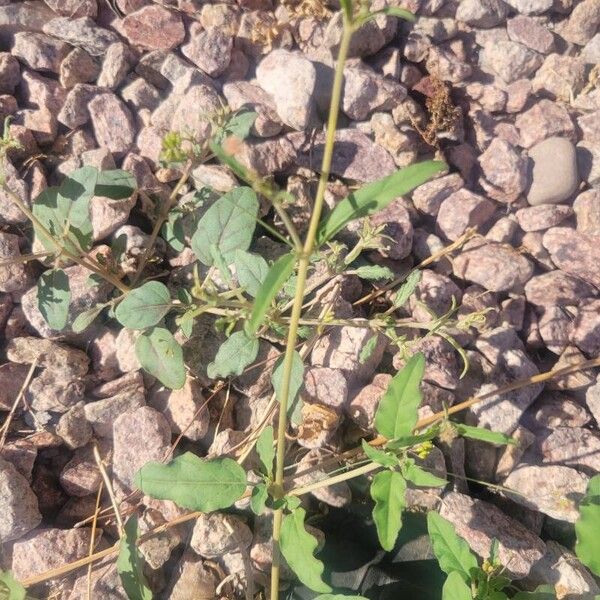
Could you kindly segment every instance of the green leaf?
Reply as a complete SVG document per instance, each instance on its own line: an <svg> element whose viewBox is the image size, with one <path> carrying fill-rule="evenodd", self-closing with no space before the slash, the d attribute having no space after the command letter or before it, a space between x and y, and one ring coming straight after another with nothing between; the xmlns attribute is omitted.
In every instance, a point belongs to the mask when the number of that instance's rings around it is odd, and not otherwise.
<svg viewBox="0 0 600 600"><path fill-rule="evenodd" d="M436 173L448 167L445 163L437 161L428 161L409 166L382 179L366 185L339 202L335 207L320 223L317 234L317 242L319 246L334 237L345 225L351 221L374 213L384 208L393 200L409 192L424 183Z"/></svg>
<svg viewBox="0 0 600 600"><path fill-rule="evenodd" d="M100 196L115 200L127 199L134 193L137 188L137 180L133 175L123 170L118 169L99 171L94 192L95 196Z"/></svg>
<svg viewBox="0 0 600 600"><path fill-rule="evenodd" d="M167 463L149 462L135 476L135 485L146 494L159 500L171 500L181 507L197 511L208 512L228 508L241 498L247 488L246 475L243 468L232 458L220 458L209 460L201 459L190 452L186 452Z"/></svg>
<svg viewBox="0 0 600 600"><path fill-rule="evenodd" d="M11 571L0 571L0 597L3 600L25 600L27 595L27 591L12 575Z"/></svg>
<svg viewBox="0 0 600 600"><path fill-rule="evenodd" d="M87 329L107 305L108 304L99 304L79 314L75 319L71 327L74 333L80 333Z"/></svg>
<svg viewBox="0 0 600 600"><path fill-rule="evenodd" d="M419 270L413 270L407 277L405 281L396 293L393 302L394 307L398 308L404 305L415 290L422 277L422 272Z"/></svg>
<svg viewBox="0 0 600 600"><path fill-rule="evenodd" d="M255 337L249 337L242 331L235 332L221 345L213 362L208 365L207 370L208 376L213 379L220 377L227 377L231 375L241 375L246 367L252 363L256 358L259 348L259 340Z"/></svg>
<svg viewBox="0 0 600 600"><path fill-rule="evenodd" d="M375 523L380 544L384 550L391 551L394 546L402 525L402 511L405 505L406 482L399 472L386 470L375 474L370 489L370 494L375 503L373 511L373 518Z"/></svg>
<svg viewBox="0 0 600 600"><path fill-rule="evenodd" d="M225 282L231 290L234 286L233 280L227 262L224 257L220 250L216 245L212 244L210 247L210 253L212 257L213 261L213 265L218 271Z"/></svg>
<svg viewBox="0 0 600 600"><path fill-rule="evenodd" d="M459 572L465 582L470 581L470 573L472 569L477 569L478 565L476 557L471 552L467 542L456 534L454 526L434 511L430 511L427 516L427 522L429 535L434 553L438 560L440 568L449 575L453 572Z"/></svg>
<svg viewBox="0 0 600 600"><path fill-rule="evenodd" d="M116 564L117 569L121 582L129 600L152 600L153 596L152 592L148 585L143 573L143 560L136 544L138 533L138 521L136 516L131 516L124 527L125 534L120 541L119 553Z"/></svg>
<svg viewBox="0 0 600 600"><path fill-rule="evenodd" d="M369 280L390 280L394 278L394 273L388 267L377 265L367 265L349 271L350 274L356 275L362 279Z"/></svg>
<svg viewBox="0 0 600 600"><path fill-rule="evenodd" d="M247 332L251 335L255 333L261 325L272 301L281 289L294 270L295 258L294 254L288 253L276 260L270 268L261 286L256 295L252 312L250 318L247 322L246 327Z"/></svg>
<svg viewBox="0 0 600 600"><path fill-rule="evenodd" d="M223 128L219 131L215 137L215 142L221 144L228 136L234 136L243 140L248 136L253 125L258 115L254 112L245 110L234 114L227 122Z"/></svg>
<svg viewBox="0 0 600 600"><path fill-rule="evenodd" d="M340 5L343 11L344 11L344 15L347 21L352 22L353 16L352 0L340 0Z"/></svg>
<svg viewBox="0 0 600 600"><path fill-rule="evenodd" d="M161 237L177 252L183 251L185 247L185 232L183 226L181 214L171 213L161 229Z"/></svg>
<svg viewBox="0 0 600 600"><path fill-rule="evenodd" d="M417 353L410 358L400 372L394 376L379 404L375 417L375 427L380 434L391 440L401 437L410 436L418 420L418 408L422 399L420 387L425 367L425 359L423 353Z"/></svg>
<svg viewBox="0 0 600 600"><path fill-rule="evenodd" d="M248 251L237 250L235 254L235 264L237 276L239 283L252 297L256 297L269 271L269 265L261 256L247 252Z"/></svg>
<svg viewBox="0 0 600 600"><path fill-rule="evenodd" d="M399 7L393 6L388 6L381 9L368 14L362 23L363 24L377 18L379 16L383 15L387 16L391 16L399 18L406 20L413 23L416 19L415 15L411 12L405 9Z"/></svg>
<svg viewBox="0 0 600 600"><path fill-rule="evenodd" d="M515 439L507 435L489 430L488 429L465 425L464 424L452 423L454 424L459 435L468 438L496 445L514 445L517 443Z"/></svg>
<svg viewBox="0 0 600 600"><path fill-rule="evenodd" d="M308 533L304 527L305 511L301 508L296 508L292 513L285 516L282 522L280 540L280 549L288 564L302 583L314 591L326 593L332 591L330 586L323 581L322 576L324 569L324 564L313 556L318 544L316 538Z"/></svg>
<svg viewBox="0 0 600 600"><path fill-rule="evenodd" d="M439 435L439 427L437 425L420 434L400 437L386 443L386 448L393 450L397 450L401 448L410 448L428 441L432 440Z"/></svg>
<svg viewBox="0 0 600 600"><path fill-rule="evenodd" d="M181 389L185 382L185 369L182 349L173 336L167 329L160 327L155 327L148 331L143 331L136 341L135 348L136 355L142 367L161 382L165 386L172 389Z"/></svg>
<svg viewBox="0 0 600 600"><path fill-rule="evenodd" d="M39 279L37 285L37 293L38 307L47 324L52 329L59 331L64 329L68 320L71 296L69 278L63 269L53 269L42 274Z"/></svg>
<svg viewBox="0 0 600 600"><path fill-rule="evenodd" d="M548 584L539 586L533 591L521 591L513 596L513 600L556 600L556 592L553 585Z"/></svg>
<svg viewBox="0 0 600 600"><path fill-rule="evenodd" d="M575 529L577 540L575 548L576 553L580 560L596 575L600 575L600 475L597 475L590 479L586 493L579 506L580 515L575 525Z"/></svg>
<svg viewBox="0 0 600 600"><path fill-rule="evenodd" d="M271 477L273 469L273 463L275 456L275 452L273 442L273 427L269 425L263 430L256 443L256 450L263 468L263 473L267 476Z"/></svg>
<svg viewBox="0 0 600 600"><path fill-rule="evenodd" d="M74 204L79 203L75 209L76 219L71 221L75 225L80 225L82 220L88 215L87 208L91 199L94 195L99 173L95 167L85 166L74 171L64 179L58 190L58 194L60 198ZM86 210L79 211L85 207Z"/></svg>
<svg viewBox="0 0 600 600"><path fill-rule="evenodd" d="M457 571L454 571L449 574L443 587L442 600L472 600L473 597L470 588Z"/></svg>
<svg viewBox="0 0 600 600"><path fill-rule="evenodd" d="M168 288L163 283L156 281L149 281L137 288L131 290L117 306L115 312L117 320L124 326L131 329L143 329L154 326L160 322L170 310L173 306Z"/></svg>
<svg viewBox="0 0 600 600"><path fill-rule="evenodd" d="M369 600L362 596L356 596L354 595L350 596L341 594L323 594L318 596L313 600Z"/></svg>
<svg viewBox="0 0 600 600"><path fill-rule="evenodd" d="M304 374L304 366L302 358L298 352L294 351L293 356L287 406L287 411L288 417L293 423L297 424L301 422L301 415L302 401L299 392L303 384ZM275 363L272 374L271 379L277 399L281 402L281 389L283 377L283 368L284 356L280 356Z"/></svg>
<svg viewBox="0 0 600 600"><path fill-rule="evenodd" d="M385 467L398 467L398 458L394 456L371 446L363 439L361 442L363 450L366 456L372 461L381 465Z"/></svg>
<svg viewBox="0 0 600 600"><path fill-rule="evenodd" d="M214 202L199 221L196 231L191 240L192 249L200 261L205 265L212 266L213 262L213 257L210 249L213 244L219 249L227 263L233 262L236 250L247 250L251 243L258 215L258 200L255 192L250 187L237 187Z"/></svg>
<svg viewBox="0 0 600 600"><path fill-rule="evenodd" d="M252 511L257 515L259 515L263 513L266 507L266 503L269 497L267 485L264 483L259 483L253 487L250 502L250 506Z"/></svg>
<svg viewBox="0 0 600 600"><path fill-rule="evenodd" d="M438 477L415 464L414 461L407 461L407 463L403 469L402 472L405 478L416 486L419 487L442 487L446 486L448 482L444 479Z"/></svg>
<svg viewBox="0 0 600 600"><path fill-rule="evenodd" d="M378 335L373 335L375 336L370 337L362 348L359 355L359 362L364 365L370 357L377 346L378 342Z"/></svg>

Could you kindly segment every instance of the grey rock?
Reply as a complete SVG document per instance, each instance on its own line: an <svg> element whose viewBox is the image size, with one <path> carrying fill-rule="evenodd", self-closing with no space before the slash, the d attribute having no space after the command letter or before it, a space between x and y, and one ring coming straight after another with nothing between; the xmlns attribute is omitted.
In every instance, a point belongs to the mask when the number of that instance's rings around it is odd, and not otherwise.
<svg viewBox="0 0 600 600"><path fill-rule="evenodd" d="M463 188L447 197L441 204L437 217L437 227L449 240L454 241L464 234L467 229L473 227L478 228L488 221L495 212L496 208L495 204L484 197Z"/></svg>
<svg viewBox="0 0 600 600"><path fill-rule="evenodd" d="M578 304L577 316L573 325L572 341L578 348L591 357L595 357L600 356L600 300L594 299L583 299Z"/></svg>
<svg viewBox="0 0 600 600"><path fill-rule="evenodd" d="M463 188L464 182L459 174L454 173L430 181L416 188L412 194L412 199L413 203L418 210L430 216L437 216L440 206L447 197Z"/></svg>
<svg viewBox="0 0 600 600"><path fill-rule="evenodd" d="M90 117L88 106L94 96L99 92L99 88L88 84L76 83L69 92L61 109L57 116L58 121L71 129L75 129L85 124L89 121Z"/></svg>
<svg viewBox="0 0 600 600"><path fill-rule="evenodd" d="M168 590L168 597L172 600L188 600L205 599L207 600L216 596L216 591L219 581L217 574L208 566L204 562L197 554L191 550L187 549L182 556L172 574L171 580Z"/></svg>
<svg viewBox="0 0 600 600"><path fill-rule="evenodd" d="M500 481L510 474L519 463L525 452L532 444L535 440L536 435L524 427L519 425L511 435L515 443L506 445L504 448L498 451L499 457L495 469L495 480Z"/></svg>
<svg viewBox="0 0 600 600"><path fill-rule="evenodd" d="M475 247L465 248L461 254L455 258L453 264L454 276L480 285L492 292L513 291L519 291L533 274L533 265L527 258L508 245L489 242Z"/></svg>
<svg viewBox="0 0 600 600"><path fill-rule="evenodd" d="M561 36L570 42L579 45L584 45L589 42L596 33L600 23L600 4L599 0L584 0L575 6L570 14L565 26L561 30Z"/></svg>
<svg viewBox="0 0 600 600"><path fill-rule="evenodd" d="M91 18L87 17L74 18L64 17L57 17L47 22L43 27L44 33L55 37L71 45L80 47L87 51L91 56L101 56L108 48L113 43L118 41L117 35L113 32L98 26Z"/></svg>
<svg viewBox="0 0 600 600"><path fill-rule="evenodd" d="M539 205L521 209L515 213L516 218L522 230L528 232L545 230L556 226L573 214L573 209L567 206L548 204Z"/></svg>
<svg viewBox="0 0 600 600"><path fill-rule="evenodd" d="M532 14L542 14L552 8L554 0L506 0L507 4L508 4L521 14L531 15Z"/></svg>
<svg viewBox="0 0 600 600"><path fill-rule="evenodd" d="M483 175L480 183L488 196L501 202L514 202L526 189L529 181L527 161L521 156L511 144L499 138L494 138L488 147L478 159Z"/></svg>
<svg viewBox="0 0 600 600"><path fill-rule="evenodd" d="M500 562L507 567L507 572L515 579L521 578L527 575L532 567L543 555L545 551L545 544L539 538L518 522L506 515L498 508L484 501L472 499L465 495L450 491L444 498L440 510L440 514L454 525L457 534L466 540L473 551L483 558L488 558L492 540L496 539L499 543L498 553Z"/></svg>
<svg viewBox="0 0 600 600"><path fill-rule="evenodd" d="M29 206L30 204L30 189L26 182L20 178L18 172L8 159L4 158L1 162L2 169L6 179L5 184L10 191L14 193ZM27 217L14 202L10 194L0 187L0 222L4 223L15 224L27 221Z"/></svg>
<svg viewBox="0 0 600 600"><path fill-rule="evenodd" d="M374 418L379 402L384 394L391 380L391 376L387 374L376 374L372 382L363 387L358 393L351 398L346 410L348 417L363 429L368 430L372 430L374 425Z"/></svg>
<svg viewBox="0 0 600 600"><path fill-rule="evenodd" d="M529 48L517 42L511 41L499 41L485 46L480 56L480 62L482 69L499 77L507 84L530 76L540 67L543 61L542 57L537 53Z"/></svg>
<svg viewBox="0 0 600 600"><path fill-rule="evenodd" d="M107 148L116 155L123 155L128 152L134 142L135 132L132 114L120 99L112 93L102 93L94 96L89 103L88 108L95 136L99 146Z"/></svg>
<svg viewBox="0 0 600 600"><path fill-rule="evenodd" d="M492 28L504 22L508 13L508 7L506 3L501 0L461 0L456 11L456 19L474 27L483 28Z"/></svg>
<svg viewBox="0 0 600 600"><path fill-rule="evenodd" d="M548 28L547 28L536 19L526 16L517 16L507 21L507 31L511 40L518 42L537 52L543 54L547 54L553 50L555 43L554 37Z"/></svg>
<svg viewBox="0 0 600 600"><path fill-rule="evenodd" d="M600 288L600 273L597 267L600 260L600 237L581 233L566 227L556 227L549 230L544 234L543 241L544 246L550 253L552 260L557 267L566 272L582 279L596 288Z"/></svg>
<svg viewBox="0 0 600 600"><path fill-rule="evenodd" d="M595 383L586 390L586 394L585 398L587 407L593 416L595 420L597 425L600 425L600 378L598 378Z"/></svg>
<svg viewBox="0 0 600 600"><path fill-rule="evenodd" d="M508 495L512 500L533 510L539 511L555 519L574 523L579 516L578 505L586 491L589 478L572 468L555 465L538 466L534 465L520 465L504 480L503 487L516 492Z"/></svg>
<svg viewBox="0 0 600 600"><path fill-rule="evenodd" d="M528 302L539 306L550 305L578 305L582 299L594 297L598 294L591 285L580 279L557 269L549 272L532 277L525 285L525 293Z"/></svg>
<svg viewBox="0 0 600 600"><path fill-rule="evenodd" d="M163 415L151 408L143 406L131 412L124 413L114 421L113 430L113 442L114 446L113 461L113 478L116 494L122 498L135 489L134 482L135 475L147 462L163 460L170 447L171 437L171 430L167 421Z"/></svg>
<svg viewBox="0 0 600 600"><path fill-rule="evenodd" d="M59 73L60 65L62 60L66 55L68 51L68 46L62 42L41 33L27 32L17 32L14 37L14 41L11 53L30 68L36 71Z"/></svg>
<svg viewBox="0 0 600 600"><path fill-rule="evenodd" d="M9 233L0 233L0 259L4 264L0 268L0 292L18 292L27 289L33 282L33 277L26 264L19 261L21 255L19 245L20 237Z"/></svg>
<svg viewBox="0 0 600 600"><path fill-rule="evenodd" d="M97 85L101 87L112 89L119 87L131 69L134 63L134 55L127 45L121 42L118 42L109 46L104 56L100 72L98 76Z"/></svg>
<svg viewBox="0 0 600 600"><path fill-rule="evenodd" d="M68 370L44 369L41 373L32 379L25 396L32 409L39 411L49 411L63 413L83 399L85 384L84 379L72 377Z"/></svg>
<svg viewBox="0 0 600 600"><path fill-rule="evenodd" d="M60 474L60 482L62 487L70 496L83 497L97 493L102 483L102 476L96 462L93 452L93 445L89 444L75 450L71 458L64 467ZM103 461L110 460L110 452L109 447L105 442L99 445L99 452Z"/></svg>
<svg viewBox="0 0 600 600"><path fill-rule="evenodd" d="M155 50L171 50L183 42L185 35L185 27L179 12L171 11L160 5L150 4L126 15L121 24L122 33L132 45L140 46L146 49Z"/></svg>
<svg viewBox="0 0 600 600"><path fill-rule="evenodd" d="M79 402L62 415L56 427L56 434L60 436L68 448L73 449L84 446L91 441L93 430L85 415L84 402Z"/></svg>
<svg viewBox="0 0 600 600"><path fill-rule="evenodd" d="M585 62L577 57L563 56L559 54L550 54L537 72L533 82L533 91L544 94L565 102L569 102L574 95L578 95L587 83L587 68Z"/></svg>
<svg viewBox="0 0 600 600"><path fill-rule="evenodd" d="M593 473L600 471L600 436L596 433L584 428L566 427L561 427L552 431L549 436L541 442L541 450L544 463L561 464L589 471Z"/></svg>
<svg viewBox="0 0 600 600"><path fill-rule="evenodd" d="M343 374L340 370L326 367L315 367L306 370L304 378L304 385L302 393L302 397L307 401L313 403L320 403L338 409L344 407L348 398L348 386L345 378Z"/></svg>
<svg viewBox="0 0 600 600"><path fill-rule="evenodd" d="M589 40L581 51L581 58L588 64L596 64L600 63L600 33L597 33L593 38Z"/></svg>
<svg viewBox="0 0 600 600"><path fill-rule="evenodd" d="M531 410L532 414L531 417L537 427L545 429L553 429L561 426L572 427L582 427L586 425L590 422L591 418L589 414L581 403L572 400L566 395L550 392L540 396Z"/></svg>
<svg viewBox="0 0 600 600"><path fill-rule="evenodd" d="M564 137L573 140L575 139L575 126L568 112L562 105L547 99L542 99L526 111L518 115L515 122L521 138L521 145L525 148L529 148L551 137Z"/></svg>
<svg viewBox="0 0 600 600"><path fill-rule="evenodd" d="M84 50L80 48L74 48L62 61L60 65L59 78L61 85L65 88L71 88L80 83L89 83L96 80L100 72L100 64Z"/></svg>
<svg viewBox="0 0 600 600"><path fill-rule="evenodd" d="M577 161L579 165L579 171L582 180L587 182L591 186L597 186L600 182L600 145L597 140L591 141L583 140L577 144Z"/></svg>
<svg viewBox="0 0 600 600"><path fill-rule="evenodd" d="M3 544L11 540L19 539L37 526L42 521L42 516L39 511L37 499L30 487L26 478L18 472L12 463L0 458L0 498L3 509L0 516L0 540Z"/></svg>
<svg viewBox="0 0 600 600"><path fill-rule="evenodd" d="M538 325L539 334L547 348L552 352L559 355L569 346L571 339L574 325L572 317L569 314L568 309L563 306L545 306L542 313L539 318Z"/></svg>
<svg viewBox="0 0 600 600"><path fill-rule="evenodd" d="M13 94L15 87L19 84L21 77L21 72L19 62L12 55L7 52L0 52L0 93L5 94Z"/></svg>
<svg viewBox="0 0 600 600"><path fill-rule="evenodd" d="M227 553L243 550L249 547L252 541L252 533L250 529L239 517L217 513L201 514L195 523L190 542L190 547L199 555L205 558L217 558Z"/></svg>
<svg viewBox="0 0 600 600"><path fill-rule="evenodd" d="M134 411L141 407L145 406L145 399L143 390L136 389L121 392L111 397L93 402L86 403L84 410L86 418L93 428L96 435L100 437L106 437L111 438L113 435L113 424L118 417L124 413Z"/></svg>
<svg viewBox="0 0 600 600"><path fill-rule="evenodd" d="M281 49L273 51L259 63L256 73L258 85L273 97L279 115L282 121L294 129L302 131L314 124L316 107L314 99L316 80L316 72L312 63L301 54Z"/></svg>
<svg viewBox="0 0 600 600"><path fill-rule="evenodd" d="M211 77L217 77L225 71L230 63L233 44L233 39L228 33L216 28L201 31L192 30L192 34L189 42L181 47L181 52L204 72Z"/></svg>

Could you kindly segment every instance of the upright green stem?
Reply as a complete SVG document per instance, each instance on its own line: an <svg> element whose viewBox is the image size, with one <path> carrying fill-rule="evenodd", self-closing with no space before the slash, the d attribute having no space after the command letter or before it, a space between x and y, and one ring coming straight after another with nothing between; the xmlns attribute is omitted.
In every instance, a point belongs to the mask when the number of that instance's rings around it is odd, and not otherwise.
<svg viewBox="0 0 600 600"><path fill-rule="evenodd" d="M310 258L315 248L316 236L321 216L326 188L331 168L343 82L343 71L353 31L352 24L345 18L343 31L338 55L333 86L326 133L326 139L320 177L313 210L302 251L299 256L296 289L290 320L283 366L282 382L280 392L277 437L275 484L276 493L283 495L284 470L288 401L294 352L297 340L298 326L301 315ZM270 600L278 600L281 557L279 547L283 510L278 508L274 513L273 526L273 561L272 562Z"/></svg>

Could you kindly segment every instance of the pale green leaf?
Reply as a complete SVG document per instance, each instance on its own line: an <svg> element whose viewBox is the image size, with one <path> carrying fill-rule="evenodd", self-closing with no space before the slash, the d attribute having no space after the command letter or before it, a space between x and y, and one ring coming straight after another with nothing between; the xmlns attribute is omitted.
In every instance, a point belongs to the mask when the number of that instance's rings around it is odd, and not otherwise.
<svg viewBox="0 0 600 600"><path fill-rule="evenodd" d="M418 408L422 399L420 387L425 367L425 359L423 353L417 353L410 358L400 372L394 376L379 404L375 417L375 427L379 433L390 440L401 437L410 436L418 420Z"/></svg>
<svg viewBox="0 0 600 600"><path fill-rule="evenodd" d="M345 225L351 221L374 213L384 208L393 200L406 194L425 182L438 172L448 167L445 163L437 161L428 161L409 166L382 179L368 184L364 186L339 202L335 207L321 222L318 229L317 238L318 245L321 245L336 235Z"/></svg>
<svg viewBox="0 0 600 600"><path fill-rule="evenodd" d="M414 485L418 487L443 487L447 485L447 481L425 470L414 463L414 461L408 461L402 472L407 481L409 481Z"/></svg>
<svg viewBox="0 0 600 600"><path fill-rule="evenodd" d="M359 361L361 364L365 364L371 356L377 346L379 337L375 335L370 337L362 348L359 354Z"/></svg>
<svg viewBox="0 0 600 600"><path fill-rule="evenodd" d="M163 319L173 306L169 290L163 283L156 281L149 281L137 288L131 290L117 306L115 312L117 320L124 326L131 329L144 329L156 325Z"/></svg>
<svg viewBox="0 0 600 600"><path fill-rule="evenodd" d="M579 508L580 515L575 525L577 540L575 548L577 556L596 575L600 576L600 475L596 475L589 481L586 494L580 503Z"/></svg>
<svg viewBox="0 0 600 600"><path fill-rule="evenodd" d="M136 341L135 348L136 355L142 367L161 382L165 386L172 389L181 389L185 382L185 369L182 349L173 336L167 329L160 327L155 327L150 330L142 332Z"/></svg>
<svg viewBox="0 0 600 600"><path fill-rule="evenodd" d="M99 304L79 314L75 319L71 327L74 333L80 333L87 329L107 305L105 304Z"/></svg>
<svg viewBox="0 0 600 600"><path fill-rule="evenodd" d="M135 484L143 493L160 500L171 500L181 507L197 511L210 512L230 507L244 495L247 486L245 470L232 458L218 458L210 460L201 459L190 452L186 452L167 463L149 462L135 476Z"/></svg>
<svg viewBox="0 0 600 600"><path fill-rule="evenodd" d="M458 434L464 437L496 445L514 445L517 443L515 439L507 435L482 428L460 424L454 424L457 430Z"/></svg>
<svg viewBox="0 0 600 600"><path fill-rule="evenodd" d="M94 193L97 196L105 197L114 200L128 199L134 193L137 188L137 181L135 177L126 171L118 169L99 171Z"/></svg>
<svg viewBox="0 0 600 600"><path fill-rule="evenodd" d="M26 600L27 592L24 586L13 577L11 571L0 571L0 598L3 600Z"/></svg>
<svg viewBox="0 0 600 600"><path fill-rule="evenodd" d="M138 533L138 523L137 516L131 516L124 527L124 535L120 541L119 554L116 563L117 571L119 575L121 582L129 600L152 600L153 595L143 574L143 560L136 544Z"/></svg>
<svg viewBox="0 0 600 600"><path fill-rule="evenodd" d="M235 262L236 272L239 283L252 297L256 297L259 292L260 288L264 282L269 271L269 265L261 256L242 250L237 250L235 254Z"/></svg>
<svg viewBox="0 0 600 600"><path fill-rule="evenodd" d="M400 18L412 22L416 21L415 15L411 12L405 9L395 6L386 6L386 7L368 14L366 18L362 22L363 24L383 15L386 16L390 16Z"/></svg>
<svg viewBox="0 0 600 600"><path fill-rule="evenodd" d="M405 282L401 286L396 293L393 302L394 307L398 308L404 305L408 300L415 290L422 277L422 272L419 270L413 270L407 277Z"/></svg>
<svg viewBox="0 0 600 600"><path fill-rule="evenodd" d="M304 366L302 358L298 352L294 350L292 362L289 390L287 404L287 411L288 417L293 423L298 424L301 420L301 415L302 401L299 392L303 384L304 374ZM271 379L277 399L281 402L281 389L283 377L283 368L284 356L280 356L275 363L272 374Z"/></svg>
<svg viewBox="0 0 600 600"><path fill-rule="evenodd" d="M213 362L208 365L207 370L208 376L213 379L219 377L227 377L231 375L241 375L246 367L252 363L256 358L259 348L259 343L258 338L247 336L245 332L241 331L235 332L221 345Z"/></svg>
<svg viewBox="0 0 600 600"><path fill-rule="evenodd" d="M449 575L453 572L459 572L462 578L466 582L470 581L470 573L472 569L478 569L478 564L476 558L471 551L466 541L457 535L453 525L434 511L430 511L427 516L427 523L430 540L432 545L433 551L439 563L440 568Z"/></svg>
<svg viewBox="0 0 600 600"><path fill-rule="evenodd" d="M60 331L64 329L68 321L69 311L71 296L70 286L68 277L64 270L60 269L53 269L42 274L39 279L37 285L37 295L38 307L47 324L52 330Z"/></svg>
<svg viewBox="0 0 600 600"><path fill-rule="evenodd" d="M378 449L371 446L364 439L361 440L362 448L366 456L372 461L381 465L385 467L398 467L398 458L395 456Z"/></svg>
<svg viewBox="0 0 600 600"><path fill-rule="evenodd" d="M281 551L288 564L301 582L312 590L325 593L332 591L330 586L325 583L322 578L324 568L323 563L314 557L314 553L318 545L316 538L307 532L304 525L305 511L300 507L295 509L292 513L285 516L281 527L280 544Z"/></svg>
<svg viewBox="0 0 600 600"><path fill-rule="evenodd" d="M266 507L266 503L269 497L267 485L264 483L259 483L253 487L250 502L250 506L252 511L257 515L259 515L263 513Z"/></svg>
<svg viewBox="0 0 600 600"><path fill-rule="evenodd" d="M348 272L348 273L356 275L361 279L370 280L390 280L394 278L394 273L388 267L377 265L368 265L359 267Z"/></svg>
<svg viewBox="0 0 600 600"><path fill-rule="evenodd" d="M251 243L258 215L258 201L255 191L248 187L238 187L224 195L213 203L199 221L196 231L191 240L191 248L201 262L210 267L213 263L213 257L210 249L213 244L218 248L227 263L233 262L236 250L247 250Z"/></svg>
<svg viewBox="0 0 600 600"><path fill-rule="evenodd" d="M521 591L513 596L513 600L557 600L556 592L553 585L549 584L539 586L533 591Z"/></svg>
<svg viewBox="0 0 600 600"><path fill-rule="evenodd" d="M373 511L373 518L375 523L380 544L384 550L389 551L393 549L402 525L402 512L405 506L406 483L401 474L395 471L386 470L375 474L370 489L370 494L375 503Z"/></svg>
<svg viewBox="0 0 600 600"><path fill-rule="evenodd" d="M473 597L470 588L457 571L453 571L448 576L444 584L442 594L442 600L472 600Z"/></svg>
<svg viewBox="0 0 600 600"><path fill-rule="evenodd" d="M161 229L161 237L177 252L183 251L185 247L185 234L181 214L171 213Z"/></svg>
<svg viewBox="0 0 600 600"><path fill-rule="evenodd" d="M273 431L273 427L269 425L263 430L256 443L256 450L263 469L263 473L268 476L272 476L273 467L273 463L275 456Z"/></svg>
<svg viewBox="0 0 600 600"><path fill-rule="evenodd" d="M281 289L294 270L295 259L295 255L290 253L282 256L273 263L268 272L256 296L251 315L245 326L249 334L254 334L261 325L272 301Z"/></svg>
<svg viewBox="0 0 600 600"><path fill-rule="evenodd" d="M225 126L220 129L214 139L216 143L221 144L227 137L232 136L243 140L248 136L257 117L257 113L252 111L243 110L230 117Z"/></svg>

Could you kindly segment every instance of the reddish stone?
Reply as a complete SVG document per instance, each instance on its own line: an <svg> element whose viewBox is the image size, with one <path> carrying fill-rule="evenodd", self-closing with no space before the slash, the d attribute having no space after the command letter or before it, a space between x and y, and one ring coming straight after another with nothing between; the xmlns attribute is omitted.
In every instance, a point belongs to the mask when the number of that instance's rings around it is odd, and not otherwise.
<svg viewBox="0 0 600 600"><path fill-rule="evenodd" d="M185 30L182 20L178 14L156 5L146 6L124 18L122 24L123 31L128 40L132 44L153 50L171 50L183 42L185 35Z"/></svg>

